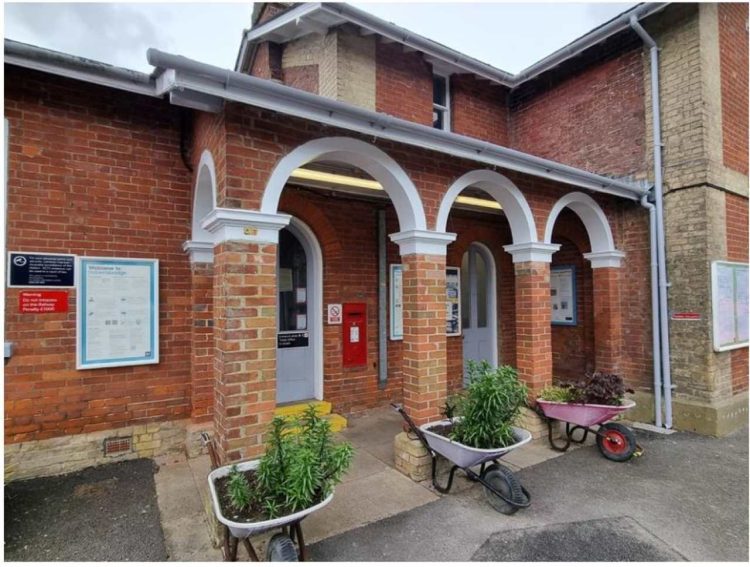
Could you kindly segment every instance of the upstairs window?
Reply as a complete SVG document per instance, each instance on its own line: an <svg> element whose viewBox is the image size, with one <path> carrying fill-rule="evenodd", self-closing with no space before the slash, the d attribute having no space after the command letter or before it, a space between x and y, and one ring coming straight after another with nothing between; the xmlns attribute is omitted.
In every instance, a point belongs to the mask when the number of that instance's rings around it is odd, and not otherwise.
<svg viewBox="0 0 750 567"><path fill-rule="evenodd" d="M450 111L449 88L449 77L440 75L433 75L433 127L438 129L450 131Z"/></svg>

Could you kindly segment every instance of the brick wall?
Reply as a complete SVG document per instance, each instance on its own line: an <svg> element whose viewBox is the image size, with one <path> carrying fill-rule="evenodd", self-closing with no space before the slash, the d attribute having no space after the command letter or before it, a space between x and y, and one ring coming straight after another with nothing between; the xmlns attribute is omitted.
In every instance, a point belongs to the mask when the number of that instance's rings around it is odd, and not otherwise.
<svg viewBox="0 0 750 567"><path fill-rule="evenodd" d="M432 107L433 87L431 66L425 62L422 55L416 52L404 53L401 45L378 42L375 49L376 57L376 111L388 114L425 125L432 126Z"/></svg>
<svg viewBox="0 0 750 567"><path fill-rule="evenodd" d="M645 170L645 118L642 63L640 46L635 46L620 54L610 55L567 77L546 80L542 78L521 87L513 94L510 104L510 140L513 148L597 173L613 175L631 175Z"/></svg>
<svg viewBox="0 0 750 567"><path fill-rule="evenodd" d="M6 66L5 112L9 122L8 209L8 249L78 254L88 256L157 258L160 262L160 364L80 371L75 369L75 289L69 291L69 313L36 315L18 313L18 289L6 289L5 337L15 343L15 354L5 366L5 443L34 440L190 416L191 293L189 264L180 244L190 236L191 176L180 160L177 110L164 102L111 90Z"/></svg>
<svg viewBox="0 0 750 567"><path fill-rule="evenodd" d="M748 5L744 3L718 3L721 80L721 97L723 152L723 164L746 175L748 171L748 34L747 30L748 14Z"/></svg>
<svg viewBox="0 0 750 567"><path fill-rule="evenodd" d="M509 117L507 105L507 89L492 84L487 81L482 81L470 75L453 75L450 80L451 100L451 130L456 133L473 137L499 145L508 146L510 142L508 127Z"/></svg>
<svg viewBox="0 0 750 567"><path fill-rule="evenodd" d="M727 260L748 263L748 199L742 196L728 193L725 196L726 204ZM748 347L731 351L731 371L732 393L737 394L748 390Z"/></svg>

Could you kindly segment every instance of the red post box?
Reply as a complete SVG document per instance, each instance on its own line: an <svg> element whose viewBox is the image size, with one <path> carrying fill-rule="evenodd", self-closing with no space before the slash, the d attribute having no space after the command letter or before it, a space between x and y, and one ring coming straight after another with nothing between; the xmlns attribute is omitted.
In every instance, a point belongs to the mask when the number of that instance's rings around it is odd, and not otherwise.
<svg viewBox="0 0 750 567"><path fill-rule="evenodd" d="M366 303L347 303L343 305L343 323L342 327L343 335L343 367L361 366L367 364L367 343L366 320Z"/></svg>

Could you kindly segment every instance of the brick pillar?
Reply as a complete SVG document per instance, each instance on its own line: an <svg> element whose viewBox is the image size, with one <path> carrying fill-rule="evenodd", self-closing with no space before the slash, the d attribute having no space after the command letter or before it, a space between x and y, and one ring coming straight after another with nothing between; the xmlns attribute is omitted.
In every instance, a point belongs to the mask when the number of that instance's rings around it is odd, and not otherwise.
<svg viewBox="0 0 750 567"><path fill-rule="evenodd" d="M403 401L405 409L418 425L440 418L447 392L445 285L446 245L455 239L455 234L436 233L425 231L408 231L391 235L391 239L399 244L403 262Z"/></svg>
<svg viewBox="0 0 750 567"><path fill-rule="evenodd" d="M276 403L276 311L277 307L276 262L278 230L289 222L289 216L225 209L214 209L202 226L215 235L213 276L214 326L214 433L220 458L225 463L259 456L263 452L264 434L273 416Z"/></svg>
<svg viewBox="0 0 750 567"><path fill-rule="evenodd" d="M516 359L519 376L529 387L529 399L533 400L542 388L552 383L551 313L550 298L550 264L552 255L560 246L540 243L528 243L504 246L505 250L513 255L515 275Z"/></svg>
<svg viewBox="0 0 750 567"><path fill-rule="evenodd" d="M591 263L593 275L594 337L595 361L595 370L617 373L620 368L623 342L622 329L622 311L620 285L621 270L620 263L624 254L617 251L584 254Z"/></svg>
<svg viewBox="0 0 750 567"><path fill-rule="evenodd" d="M403 389L404 407L417 424L439 419L447 393L445 287L445 256L413 254L402 257L403 270L403 318L404 340L403 367Z"/></svg>

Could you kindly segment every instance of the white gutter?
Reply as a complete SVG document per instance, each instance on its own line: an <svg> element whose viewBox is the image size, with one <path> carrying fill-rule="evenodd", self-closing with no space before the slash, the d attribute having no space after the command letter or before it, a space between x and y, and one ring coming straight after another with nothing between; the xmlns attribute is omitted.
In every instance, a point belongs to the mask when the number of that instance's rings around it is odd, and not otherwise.
<svg viewBox="0 0 750 567"><path fill-rule="evenodd" d="M353 105L233 71L220 68L149 48L147 55L149 63L157 67L157 91L161 94L181 91L184 98L191 92L250 105L325 124L462 158L568 184L593 191L610 194L637 201L647 191L640 184L606 177L508 148L364 109Z"/></svg>
<svg viewBox="0 0 750 567"><path fill-rule="evenodd" d="M662 145L660 113L659 70L658 45L638 22L636 18L632 17L629 23L649 49L650 55L651 89L653 132L654 188L656 226L656 244L658 269L659 291L659 315L661 342L661 365L665 418L664 426L669 430L672 426L672 392L668 303L668 284L666 266L666 254L663 203L662 156ZM654 366L658 361L654 360Z"/></svg>
<svg viewBox="0 0 750 567"><path fill-rule="evenodd" d="M10 64L51 74L154 97L161 96L156 93L155 82L149 75L135 71L106 64L88 59L46 49L12 40L4 39L4 64Z"/></svg>

